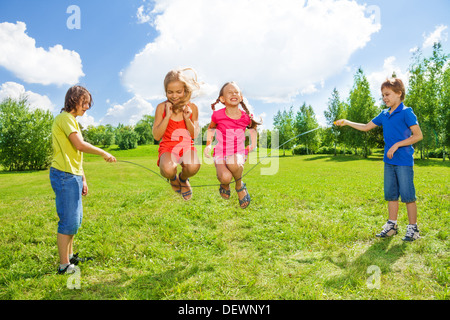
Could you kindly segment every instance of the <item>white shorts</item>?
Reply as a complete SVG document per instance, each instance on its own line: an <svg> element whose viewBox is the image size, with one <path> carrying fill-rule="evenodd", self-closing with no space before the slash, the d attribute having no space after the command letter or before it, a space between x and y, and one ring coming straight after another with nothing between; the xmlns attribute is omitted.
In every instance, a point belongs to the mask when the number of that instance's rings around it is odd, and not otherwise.
<svg viewBox="0 0 450 320"><path fill-rule="evenodd" d="M236 158L237 164L242 165L244 165L246 161L248 156L244 154L241 154L237 153L232 155L226 156L214 156L214 161L215 163L222 162L233 164L234 162L234 156L236 156Z"/></svg>

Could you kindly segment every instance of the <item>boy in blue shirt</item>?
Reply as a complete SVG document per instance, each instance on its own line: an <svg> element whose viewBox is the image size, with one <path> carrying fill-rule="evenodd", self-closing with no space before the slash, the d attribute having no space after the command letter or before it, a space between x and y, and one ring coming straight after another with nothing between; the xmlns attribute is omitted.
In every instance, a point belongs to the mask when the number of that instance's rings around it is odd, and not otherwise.
<svg viewBox="0 0 450 320"><path fill-rule="evenodd" d="M397 221L399 205L398 199L401 195L401 201L406 204L409 222L404 241L414 241L420 237L419 231L417 227L417 211L415 191L413 179L414 174L413 169L414 161L413 159L414 149L412 145L424 139L416 117L411 108L404 106L403 102L405 98L405 88L403 82L399 79L389 79L382 84L381 89L384 103L390 108L384 110L370 122L366 124L355 123L345 119L336 121L334 125L343 126L347 125L355 129L366 132L373 129L378 126L382 126L385 144L384 161L385 165L384 172L384 187L385 199L388 203L389 219L380 233L375 236L385 238L397 234Z"/></svg>

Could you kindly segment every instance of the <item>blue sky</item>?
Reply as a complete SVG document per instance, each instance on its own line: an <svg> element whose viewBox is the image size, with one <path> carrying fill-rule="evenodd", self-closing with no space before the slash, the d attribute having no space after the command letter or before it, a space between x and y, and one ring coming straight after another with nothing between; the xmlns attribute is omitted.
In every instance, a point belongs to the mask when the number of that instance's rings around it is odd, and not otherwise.
<svg viewBox="0 0 450 320"><path fill-rule="evenodd" d="M320 123L324 124L323 114L332 91L336 87L343 99L347 99L357 68L362 67L372 86L374 98L379 99L378 85L394 71L407 82L407 72L414 48L421 48L425 57L431 54L433 41L441 41L445 52L449 53L450 0L373 0L363 1L341 0L155 0L118 0L102 1L72 0L13 0L0 3L0 98L25 94L34 105L51 110L56 115L62 107L67 89L74 84L84 85L92 92L95 105L80 122L84 125L114 124L134 124L145 114L153 114L156 106L163 98L163 78L169 70L180 67L193 67L204 84L201 94L193 100L199 106L201 125L210 119L211 111L209 106L217 97L218 92L223 83L233 80L239 84L254 113L263 117L265 128L271 128L275 112L294 106L295 110L304 102L313 106ZM67 24L74 12L66 13L70 5L79 6L80 29L69 29Z"/></svg>

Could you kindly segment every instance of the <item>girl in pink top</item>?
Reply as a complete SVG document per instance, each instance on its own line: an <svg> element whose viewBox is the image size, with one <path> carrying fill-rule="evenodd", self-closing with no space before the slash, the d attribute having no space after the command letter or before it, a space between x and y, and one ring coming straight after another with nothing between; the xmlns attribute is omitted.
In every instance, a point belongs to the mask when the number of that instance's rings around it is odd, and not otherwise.
<svg viewBox="0 0 450 320"><path fill-rule="evenodd" d="M233 178L236 180L236 191L238 194L240 207L244 209L250 204L251 199L247 189L246 184L242 182L242 175L245 163L249 152L256 148L257 135L256 128L260 123L254 121L252 116L249 112L247 107L243 101L243 97L239 88L234 82L228 82L222 88L220 92L219 97L214 104L212 104L213 113L210 124L208 129L206 147L204 151L205 156L210 158L211 145L214 135L217 141L213 154L218 179L221 184L219 190L221 196L225 199L230 199L230 184ZM250 129L251 145L245 148L245 133L246 129ZM225 105L225 108L215 111L215 105L220 102ZM240 104L244 110L239 109Z"/></svg>

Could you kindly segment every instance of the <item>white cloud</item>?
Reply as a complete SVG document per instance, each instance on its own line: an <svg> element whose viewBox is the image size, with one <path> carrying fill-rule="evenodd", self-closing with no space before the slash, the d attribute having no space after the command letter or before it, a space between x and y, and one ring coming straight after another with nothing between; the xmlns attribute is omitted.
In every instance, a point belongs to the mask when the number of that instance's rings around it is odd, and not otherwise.
<svg viewBox="0 0 450 320"><path fill-rule="evenodd" d="M192 67L198 71L200 78L212 87L220 88L227 81L236 81L248 99L253 99L264 102L287 102L302 93L306 94L317 91L317 86L323 85L323 81L345 69L347 63L354 52L364 47L370 40L372 34L379 31L381 27L372 16L367 15L367 7L350 0L250 0L246 1L236 0L170 0L156 0L153 4L151 24L159 32L159 36L136 55L128 67L122 73L122 81L129 91L149 100L164 99L163 79L169 70L179 67ZM218 91L204 96L205 105L196 102L202 99L194 100L202 111L209 114L209 104L217 98Z"/></svg>
<svg viewBox="0 0 450 320"><path fill-rule="evenodd" d="M75 118L77 119L77 120L83 127L85 129L89 126L98 126L99 124L95 121L94 117L89 115L86 112L83 116Z"/></svg>
<svg viewBox="0 0 450 320"><path fill-rule="evenodd" d="M424 34L425 42L424 40L423 47L424 49L430 47L432 47L435 43L439 42L443 42L447 41L448 37L448 33L444 31L448 30L448 26L442 25L436 27L435 31L431 33L427 36L428 35Z"/></svg>
<svg viewBox="0 0 450 320"><path fill-rule="evenodd" d="M381 71L374 72L368 75L366 79L370 82L371 91L377 101L381 96L381 86L384 81L388 78L392 77L393 73L395 73L397 78L401 79L407 88L409 81L409 72L403 72L401 68L396 63L396 57L390 56L384 60L383 67Z"/></svg>
<svg viewBox="0 0 450 320"><path fill-rule="evenodd" d="M55 84L59 86L64 85L72 85L78 83L79 78L84 76L81 59L77 52L65 49L58 44L46 50L41 47L36 47L36 40L26 35L26 24L20 21L15 24L6 22L0 24L0 65L12 72L15 76L28 83L35 83L45 85Z"/></svg>
<svg viewBox="0 0 450 320"><path fill-rule="evenodd" d="M117 104L112 107L108 109L106 115L100 120L100 124L110 124L116 126L120 123L126 125L134 125L142 119L144 115L154 115L154 109L151 103L139 96L135 96L124 104Z"/></svg>
<svg viewBox="0 0 450 320"><path fill-rule="evenodd" d="M0 101L9 98L17 100L24 98L26 98L30 109L31 110L39 109L48 110L52 112L55 111L55 106L47 96L38 94L31 91L27 91L23 85L13 82L5 82L0 87Z"/></svg>
<svg viewBox="0 0 450 320"><path fill-rule="evenodd" d="M151 15L145 12L144 4L138 8L137 15L138 23L146 23L150 21L151 19Z"/></svg>

